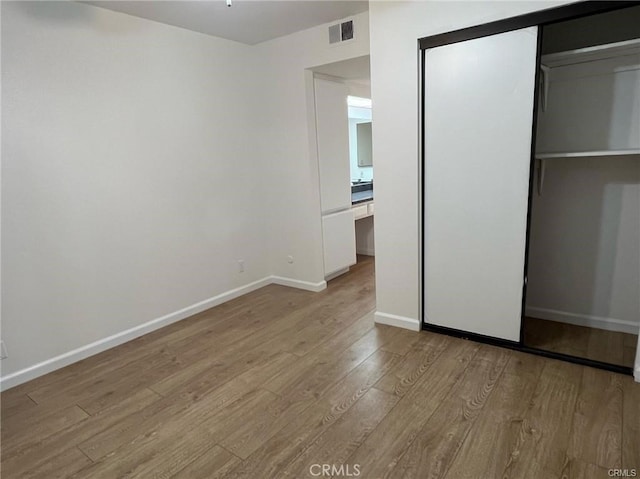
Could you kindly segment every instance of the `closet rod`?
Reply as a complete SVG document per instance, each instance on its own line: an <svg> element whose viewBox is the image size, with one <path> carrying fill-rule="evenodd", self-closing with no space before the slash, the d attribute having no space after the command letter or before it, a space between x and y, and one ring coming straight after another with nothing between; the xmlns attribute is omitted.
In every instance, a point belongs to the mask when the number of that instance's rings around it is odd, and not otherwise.
<svg viewBox="0 0 640 479"><path fill-rule="evenodd" d="M553 68L563 66L594 62L613 58L617 58L636 55L640 54L640 39L634 39L625 41L589 47L546 54L541 56L541 61L545 66Z"/></svg>

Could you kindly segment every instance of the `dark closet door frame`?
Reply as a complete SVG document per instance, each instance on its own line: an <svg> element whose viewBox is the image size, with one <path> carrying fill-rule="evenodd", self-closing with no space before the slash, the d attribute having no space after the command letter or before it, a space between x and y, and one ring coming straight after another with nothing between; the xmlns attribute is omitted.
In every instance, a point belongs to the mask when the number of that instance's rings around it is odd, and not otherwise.
<svg viewBox="0 0 640 479"><path fill-rule="evenodd" d="M532 200L533 196L535 157L536 133L540 83L540 64L543 27L551 24L640 5L640 1L585 1L509 18L418 39L420 80L419 103L420 107L419 120L420 142L420 219L420 314L422 329L430 331L556 359L630 375L634 375L632 368L530 347L524 345L523 328L525 312ZM424 103L426 87L425 83L425 54L428 49L508 32L538 25L538 35L536 59L536 72L534 96L528 201L527 212L523 288L520 333L519 341L512 341L425 323L424 318L425 303L424 286L424 247L425 229L423 213L425 205L425 137L424 133L425 121Z"/></svg>

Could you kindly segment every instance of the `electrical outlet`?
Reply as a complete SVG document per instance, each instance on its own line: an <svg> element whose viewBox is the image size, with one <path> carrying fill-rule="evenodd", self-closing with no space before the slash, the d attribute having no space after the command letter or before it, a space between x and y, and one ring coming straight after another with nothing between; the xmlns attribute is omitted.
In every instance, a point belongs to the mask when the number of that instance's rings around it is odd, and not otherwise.
<svg viewBox="0 0 640 479"><path fill-rule="evenodd" d="M0 341L0 360L8 357L8 355L4 341Z"/></svg>
<svg viewBox="0 0 640 479"><path fill-rule="evenodd" d="M294 263L294 257L291 255L290 254L287 258L288 263L290 264Z"/></svg>
<svg viewBox="0 0 640 479"><path fill-rule="evenodd" d="M245 268L244 261L243 259L239 259L238 262L238 269L239 273L240 273L244 272Z"/></svg>

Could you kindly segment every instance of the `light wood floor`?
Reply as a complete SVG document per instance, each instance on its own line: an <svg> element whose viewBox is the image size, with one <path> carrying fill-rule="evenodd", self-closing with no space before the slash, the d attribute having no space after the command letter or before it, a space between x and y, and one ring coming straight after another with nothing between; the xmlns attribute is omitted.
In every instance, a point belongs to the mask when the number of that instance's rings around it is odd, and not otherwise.
<svg viewBox="0 0 640 479"><path fill-rule="evenodd" d="M564 323L534 318L525 318L524 327L524 344L528 346L546 350L613 364L630 367L634 366L638 336L629 334L585 327Z"/></svg>
<svg viewBox="0 0 640 479"><path fill-rule="evenodd" d="M310 293L273 285L13 389L2 394L2 478L114 478L118 477L241 478L314 478L312 464L343 466L341 477L382 478L608 478L607 468L640 468L640 386L629 377L430 333L417 333L373 324L374 292L372 259L363 259L350 273L331 282L326 292Z"/></svg>

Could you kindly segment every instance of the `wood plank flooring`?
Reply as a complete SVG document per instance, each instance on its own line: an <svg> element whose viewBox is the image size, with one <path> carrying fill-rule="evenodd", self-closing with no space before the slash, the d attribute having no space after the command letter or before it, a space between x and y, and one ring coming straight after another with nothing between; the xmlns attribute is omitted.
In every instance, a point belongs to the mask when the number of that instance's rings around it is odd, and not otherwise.
<svg viewBox="0 0 640 479"><path fill-rule="evenodd" d="M586 327L553 321L527 317L524 323L524 344L528 346L546 350L628 367L634 367L638 336L630 334Z"/></svg>
<svg viewBox="0 0 640 479"><path fill-rule="evenodd" d="M1 394L1 478L248 478L355 477L367 479L398 478L560 478L607 477L609 468L640 469L640 386L629 377L430 333L418 333L374 324L374 266L372 258L362 257L349 273L331 281L326 291L313 293L272 285L7 391ZM335 466L321 477L322 465Z"/></svg>

